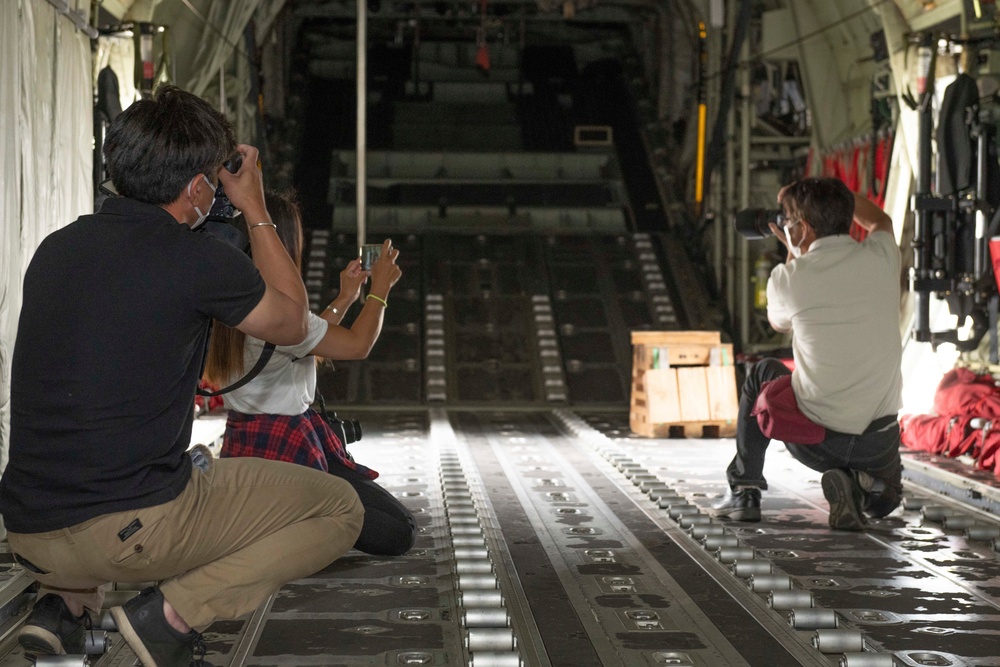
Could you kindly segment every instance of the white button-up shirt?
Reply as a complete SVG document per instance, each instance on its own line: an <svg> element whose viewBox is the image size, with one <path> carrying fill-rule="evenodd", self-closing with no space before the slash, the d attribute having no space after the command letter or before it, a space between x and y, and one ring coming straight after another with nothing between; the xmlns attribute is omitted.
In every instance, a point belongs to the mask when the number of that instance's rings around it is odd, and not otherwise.
<svg viewBox="0 0 1000 667"><path fill-rule="evenodd" d="M795 367L792 384L800 410L813 421L833 430L854 434L861 434L874 419L899 412L901 391L901 341L899 324L900 288L900 252L892 233L876 232L860 243L846 234L820 238L814 241L805 254L791 262L773 267L767 287L768 317L775 327L792 331Z"/></svg>

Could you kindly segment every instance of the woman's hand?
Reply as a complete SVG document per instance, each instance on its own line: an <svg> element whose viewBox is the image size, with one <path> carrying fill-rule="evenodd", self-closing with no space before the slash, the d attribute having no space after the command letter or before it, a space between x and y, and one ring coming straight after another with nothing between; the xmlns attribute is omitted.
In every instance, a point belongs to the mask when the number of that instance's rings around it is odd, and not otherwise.
<svg viewBox="0 0 1000 667"><path fill-rule="evenodd" d="M399 254L398 250L392 247L391 239L386 239L383 244L380 256L372 266L371 275L372 280L370 293L384 299L402 275L402 271L395 263Z"/></svg>
<svg viewBox="0 0 1000 667"><path fill-rule="evenodd" d="M369 272L363 271L361 267L361 260L357 258L348 263L346 267L340 272L340 290L338 298L345 308L354 303L360 297L360 288L367 280Z"/></svg>

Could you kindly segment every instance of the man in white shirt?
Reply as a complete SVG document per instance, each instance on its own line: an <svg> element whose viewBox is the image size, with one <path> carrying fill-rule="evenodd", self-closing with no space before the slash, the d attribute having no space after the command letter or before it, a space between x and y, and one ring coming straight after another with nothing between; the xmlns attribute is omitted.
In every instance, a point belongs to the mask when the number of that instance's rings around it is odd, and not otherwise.
<svg viewBox="0 0 1000 667"><path fill-rule="evenodd" d="M898 506L902 492L898 416L901 387L901 340L899 332L900 255L889 216L866 198L852 193L837 179L811 177L782 188L777 198L785 213L770 229L789 250L787 261L773 268L767 288L769 322L778 332L792 332L795 369L791 374L791 385L800 415L825 429L812 444L784 443L791 454L806 466L823 473L822 488L830 506L829 526L839 529L861 530L866 522L864 511L880 519ZM763 433L755 412L761 409L758 398L765 385L791 373L779 360L767 359L756 364L745 380L740 405L736 455L726 471L731 491L715 506L717 515L743 521L760 521L760 493L768 487L763 475L764 456L771 437ZM861 243L849 235L852 219L869 234ZM782 416L772 411L771 420L781 421Z"/></svg>

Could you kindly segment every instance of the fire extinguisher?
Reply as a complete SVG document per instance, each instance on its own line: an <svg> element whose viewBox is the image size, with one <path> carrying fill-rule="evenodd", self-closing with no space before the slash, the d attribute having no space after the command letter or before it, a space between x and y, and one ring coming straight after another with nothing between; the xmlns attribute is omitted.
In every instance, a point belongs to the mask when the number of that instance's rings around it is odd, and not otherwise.
<svg viewBox="0 0 1000 667"><path fill-rule="evenodd" d="M754 306L756 309L763 310L767 308L767 303L766 288L772 267L770 261L763 255L759 256L754 265L754 276L752 280L754 284Z"/></svg>

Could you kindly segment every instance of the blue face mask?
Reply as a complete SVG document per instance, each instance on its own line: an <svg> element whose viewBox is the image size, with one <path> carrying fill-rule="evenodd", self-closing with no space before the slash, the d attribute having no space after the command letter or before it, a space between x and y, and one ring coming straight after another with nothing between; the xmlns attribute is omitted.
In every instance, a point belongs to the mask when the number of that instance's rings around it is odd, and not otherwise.
<svg viewBox="0 0 1000 667"><path fill-rule="evenodd" d="M192 230L196 229L201 226L204 222L215 203L214 194L212 204L210 204L206 212L203 213L195 203L194 208L199 217L197 219L191 226ZM206 176L202 174L203 179L213 193L215 192L215 188ZM189 181L188 190L188 195L191 196L191 184Z"/></svg>

